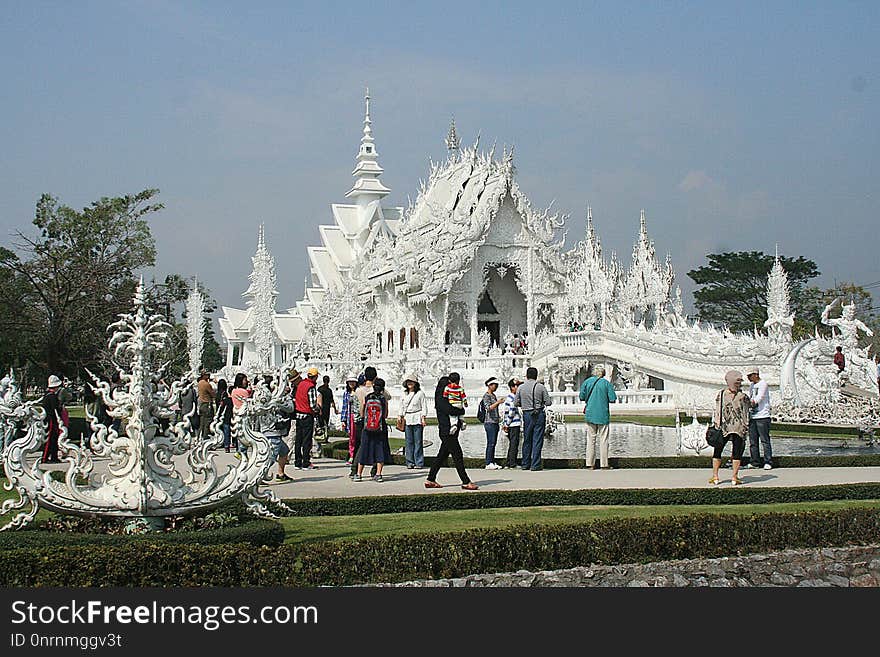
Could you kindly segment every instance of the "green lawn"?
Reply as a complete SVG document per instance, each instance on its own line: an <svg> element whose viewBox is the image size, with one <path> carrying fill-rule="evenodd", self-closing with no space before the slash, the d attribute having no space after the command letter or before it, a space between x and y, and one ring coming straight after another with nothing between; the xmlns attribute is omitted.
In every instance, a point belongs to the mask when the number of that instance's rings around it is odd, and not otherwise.
<svg viewBox="0 0 880 657"><path fill-rule="evenodd" d="M638 517L708 513L743 514L821 510L835 510L854 507L880 508L880 500L856 501L836 501L763 505L685 506L574 506L508 508L346 516L289 517L281 520L286 532L286 542L338 541L392 535L399 535L428 532L448 532L479 528L495 528L528 523L547 524L584 522L609 517Z"/></svg>

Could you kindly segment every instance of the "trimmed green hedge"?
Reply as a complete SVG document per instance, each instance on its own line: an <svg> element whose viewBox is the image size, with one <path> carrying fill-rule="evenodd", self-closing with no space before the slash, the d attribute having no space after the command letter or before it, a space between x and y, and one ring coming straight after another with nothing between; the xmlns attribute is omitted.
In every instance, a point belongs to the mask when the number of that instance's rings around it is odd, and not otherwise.
<svg viewBox="0 0 880 657"><path fill-rule="evenodd" d="M0 550L49 546L87 546L91 549L112 546L158 544L186 545L191 544L213 545L222 544L246 544L250 546L276 546L283 543L285 536L284 528L277 522L263 519L256 519L246 521L238 525L223 528L151 533L134 535L103 534L57 531L36 528L0 533Z"/></svg>
<svg viewBox="0 0 880 657"><path fill-rule="evenodd" d="M121 546L74 546L65 549L63 557L52 547L0 551L0 586L319 586L462 576L477 573L566 568L594 563L608 564L733 555L802 547L867 543L880 541L880 515L873 509L849 509L840 511L783 514L662 516L647 518L617 518L567 525L527 525L498 529L374 538L345 542L296 544L268 547L132 544Z"/></svg>
<svg viewBox="0 0 880 657"><path fill-rule="evenodd" d="M836 485L793 487L687 488L679 489L604 489L489 491L471 494L426 494L337 498L290 499L283 500L293 511L295 516L329 516L378 514L411 512L546 506L723 505L784 503L841 500L867 500L880 499L880 482Z"/></svg>
<svg viewBox="0 0 880 657"><path fill-rule="evenodd" d="M772 458L774 467L855 467L880 466L880 454L862 454L858 455L824 456L780 456ZM610 457L609 462L612 467L620 469L669 468L710 468L711 452L703 456L623 457ZM587 469L585 458L573 459L550 459L544 458L543 463L544 469ZM344 461L348 459L348 446L347 442L333 442L324 447L322 452L324 457ZM484 467L486 461L482 458L464 458L465 467L475 469ZM395 454L392 458L394 465L405 465L405 457ZM425 463L430 466L435 462L435 456L425 456Z"/></svg>

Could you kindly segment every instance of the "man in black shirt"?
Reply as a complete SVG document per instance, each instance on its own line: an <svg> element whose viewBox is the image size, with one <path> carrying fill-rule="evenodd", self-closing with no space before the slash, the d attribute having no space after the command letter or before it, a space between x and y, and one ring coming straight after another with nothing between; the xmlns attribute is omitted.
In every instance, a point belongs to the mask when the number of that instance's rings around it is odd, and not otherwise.
<svg viewBox="0 0 880 657"><path fill-rule="evenodd" d="M331 409L338 413L335 403L333 392L330 386L330 377L326 375L323 378L323 385L318 387L317 391L321 398L321 413L320 418L321 426L326 429L328 427Z"/></svg>

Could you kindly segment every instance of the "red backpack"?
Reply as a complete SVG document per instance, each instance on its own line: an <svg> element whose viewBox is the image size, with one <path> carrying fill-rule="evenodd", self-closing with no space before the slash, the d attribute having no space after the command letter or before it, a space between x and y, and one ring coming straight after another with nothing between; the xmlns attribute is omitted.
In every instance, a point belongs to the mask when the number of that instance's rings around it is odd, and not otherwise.
<svg viewBox="0 0 880 657"><path fill-rule="evenodd" d="M365 421L364 430L372 432L379 432L383 431L383 423L385 419L384 406L384 400L376 396L372 395L365 400L365 405L363 415Z"/></svg>

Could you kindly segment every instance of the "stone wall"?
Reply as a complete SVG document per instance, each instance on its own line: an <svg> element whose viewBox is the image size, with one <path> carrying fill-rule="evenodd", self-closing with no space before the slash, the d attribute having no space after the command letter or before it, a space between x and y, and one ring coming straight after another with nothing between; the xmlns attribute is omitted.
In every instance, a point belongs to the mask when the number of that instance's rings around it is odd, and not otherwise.
<svg viewBox="0 0 880 657"><path fill-rule="evenodd" d="M616 566L594 565L563 570L534 572L522 571L507 573L473 575L452 579L415 581L382 586L446 587L485 587L490 586L523 587L613 586L618 587L667 587L702 586L725 587L780 586L815 587L848 586L871 587L880 586L880 544L854 547L790 550L768 554L714 559L700 559L656 562L647 564L629 564Z"/></svg>

